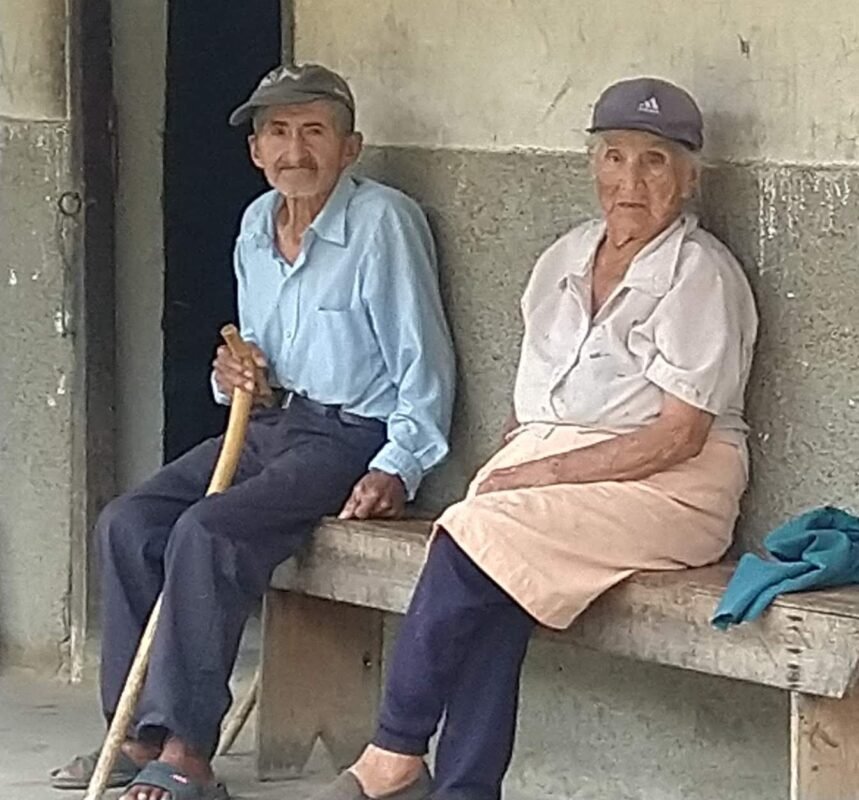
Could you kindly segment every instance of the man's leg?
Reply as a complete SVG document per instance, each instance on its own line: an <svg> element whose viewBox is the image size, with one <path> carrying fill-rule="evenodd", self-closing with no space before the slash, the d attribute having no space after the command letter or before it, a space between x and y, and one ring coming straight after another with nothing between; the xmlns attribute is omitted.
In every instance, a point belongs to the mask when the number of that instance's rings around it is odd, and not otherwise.
<svg viewBox="0 0 859 800"><path fill-rule="evenodd" d="M102 705L106 718L112 718L143 628L163 583L163 557L171 529L180 515L203 496L218 448L218 441L210 440L199 445L175 461L162 468L139 487L113 500L101 513L96 528L100 549L102 592L102 626L101 687Z"/></svg>
<svg viewBox="0 0 859 800"><path fill-rule="evenodd" d="M380 422L364 426L343 424L337 417L290 411L271 427L263 471L223 493L200 500L180 516L172 529L165 554L164 600L147 679L138 709L140 729L165 728L172 734L162 758L198 781L209 780L208 761L216 747L220 722L231 701L228 684L246 617L266 590L274 568L304 544L321 516L337 512L385 439L384 426Z"/></svg>
<svg viewBox="0 0 859 800"><path fill-rule="evenodd" d="M178 517L204 494L220 443L214 439L202 443L178 459L163 467L140 486L110 502L100 514L95 530L100 546L102 624L101 695L103 712L108 721L112 718L142 631L163 582L163 557L170 531ZM52 783L59 788L79 788L87 783L93 767L91 755L74 757L67 765L51 772ZM123 747L124 754L139 765L158 755L163 735L151 730L152 737L145 741L128 740ZM248 473L255 460L243 454L241 472ZM131 775L131 765L127 764L119 771Z"/></svg>
<svg viewBox="0 0 859 800"><path fill-rule="evenodd" d="M434 542L401 629L388 672L378 730L372 746L352 769L367 789L383 794L408 784L407 774L420 767L415 760L403 760L401 756L423 756L444 712L446 716L436 761L435 792L439 799L496 800L500 795L500 783L509 763L515 729L520 670L535 621L469 559L449 536L442 534Z"/></svg>

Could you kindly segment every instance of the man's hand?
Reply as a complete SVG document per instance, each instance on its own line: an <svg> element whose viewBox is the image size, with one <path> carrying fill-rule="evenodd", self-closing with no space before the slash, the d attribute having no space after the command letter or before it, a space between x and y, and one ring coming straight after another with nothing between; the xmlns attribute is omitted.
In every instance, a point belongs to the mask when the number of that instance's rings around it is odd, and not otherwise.
<svg viewBox="0 0 859 800"><path fill-rule="evenodd" d="M273 393L266 378L267 362L265 356L258 346L252 343L248 343L254 364L254 368L244 364L241 360L234 357L226 345L219 346L213 364L215 380L220 391L228 396L232 397L234 389L241 388L253 395L255 404L270 405L273 398Z"/></svg>
<svg viewBox="0 0 859 800"><path fill-rule="evenodd" d="M402 515L406 501L405 489L401 479L397 476L372 468L355 486L339 515L340 519L396 518Z"/></svg>
<svg viewBox="0 0 859 800"><path fill-rule="evenodd" d="M479 485L477 491L478 495L490 492L554 485L560 482L558 475L559 458L555 457L550 457L535 461L527 462L510 467L493 470Z"/></svg>

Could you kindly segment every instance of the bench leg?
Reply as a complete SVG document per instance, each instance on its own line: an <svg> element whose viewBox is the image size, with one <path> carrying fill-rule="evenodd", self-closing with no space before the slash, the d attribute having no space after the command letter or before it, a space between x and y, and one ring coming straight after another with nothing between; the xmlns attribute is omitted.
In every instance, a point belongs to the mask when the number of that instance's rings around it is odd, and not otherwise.
<svg viewBox="0 0 859 800"><path fill-rule="evenodd" d="M338 770L351 764L372 736L381 692L381 662L383 615L380 611L273 590L267 594L264 607L261 677L257 734L257 772L261 780L294 778L300 775L318 737L322 738Z"/></svg>
<svg viewBox="0 0 859 800"><path fill-rule="evenodd" d="M791 800L856 800L859 796L859 690L841 699L826 698L791 692Z"/></svg>

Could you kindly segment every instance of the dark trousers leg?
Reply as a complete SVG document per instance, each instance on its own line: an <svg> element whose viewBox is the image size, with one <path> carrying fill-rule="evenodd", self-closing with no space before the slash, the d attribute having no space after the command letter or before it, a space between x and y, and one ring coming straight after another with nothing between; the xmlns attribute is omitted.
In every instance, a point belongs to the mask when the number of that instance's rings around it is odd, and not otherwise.
<svg viewBox="0 0 859 800"><path fill-rule="evenodd" d="M97 535L100 545L102 593L102 623L101 688L102 708L108 720L112 717L143 628L163 583L163 556L172 527L181 514L203 495L217 454L218 442L212 440L203 443L162 469L138 488L115 499L105 507L97 522Z"/></svg>
<svg viewBox="0 0 859 800"><path fill-rule="evenodd" d="M535 621L469 559L448 535L440 535L434 542L399 635L389 669L375 744L394 752L423 755L444 711L445 719L436 760L435 793L440 799L495 800L500 797L500 785L510 760L514 738L521 668Z"/></svg>
<svg viewBox="0 0 859 800"><path fill-rule="evenodd" d="M384 425L361 427L342 423L338 418L293 411L270 416L267 430L258 428L249 439L249 450L261 452L262 469L223 493L200 499L180 515L170 531L164 555L163 605L146 683L138 708L138 729L166 729L209 756L217 744L220 722L231 701L228 683L246 618L267 588L273 569L305 543L320 517L338 510L384 440Z"/></svg>

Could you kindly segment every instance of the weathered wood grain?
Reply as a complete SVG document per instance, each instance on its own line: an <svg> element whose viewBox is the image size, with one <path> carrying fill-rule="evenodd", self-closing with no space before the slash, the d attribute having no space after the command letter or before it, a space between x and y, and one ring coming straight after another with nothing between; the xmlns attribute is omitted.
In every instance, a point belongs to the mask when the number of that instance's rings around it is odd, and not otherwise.
<svg viewBox="0 0 859 800"><path fill-rule="evenodd" d="M779 598L761 620L734 628L725 633L713 629L709 620L733 570L731 563L675 572L641 573L602 596L567 632L545 631L540 635L608 653L758 683L807 694L841 698L852 687L859 662L859 588L789 595ZM425 521L367 522L327 520L317 529L312 546L294 562L281 566L274 575L273 588L396 613L404 612L424 560L429 523Z"/></svg>
<svg viewBox="0 0 859 800"><path fill-rule="evenodd" d="M840 700L810 696L791 692L791 761L790 800L855 800L859 795L859 693L854 693Z"/></svg>
<svg viewBox="0 0 859 800"><path fill-rule="evenodd" d="M354 762L372 735L381 689L382 613L376 610L341 604L281 591L272 591L266 596L263 620L264 630L257 735L257 771L261 780L292 778L300 775L317 739L321 737L339 770Z"/></svg>

